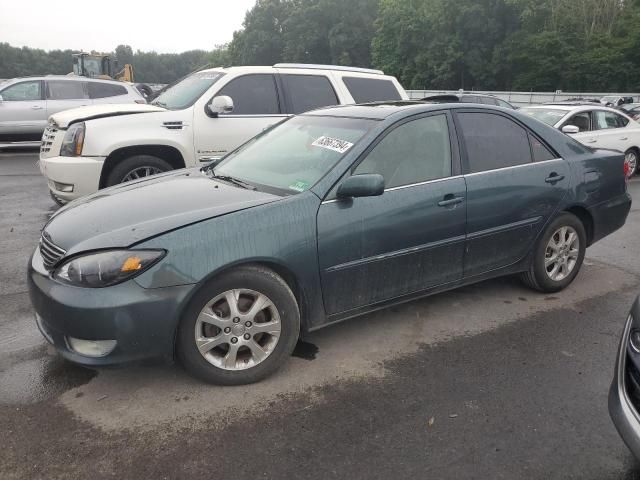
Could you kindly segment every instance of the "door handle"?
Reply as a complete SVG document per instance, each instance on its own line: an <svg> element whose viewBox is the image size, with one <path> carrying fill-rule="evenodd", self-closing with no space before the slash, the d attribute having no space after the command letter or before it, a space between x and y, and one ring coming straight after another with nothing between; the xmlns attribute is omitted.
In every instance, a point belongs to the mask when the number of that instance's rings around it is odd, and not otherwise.
<svg viewBox="0 0 640 480"><path fill-rule="evenodd" d="M30 109L35 110L42 110L44 107L37 105L35 105L30 107L32 108Z"/></svg>
<svg viewBox="0 0 640 480"><path fill-rule="evenodd" d="M558 175L557 173L553 172L545 179L545 182L553 185L558 182L563 180L566 177L563 175Z"/></svg>
<svg viewBox="0 0 640 480"><path fill-rule="evenodd" d="M618 140L624 141L628 140L628 137L623 137Z"/></svg>
<svg viewBox="0 0 640 480"><path fill-rule="evenodd" d="M446 195L445 195L442 201L438 202L438 206L443 207L448 207L456 205L463 202L464 201L464 197L456 197L452 194L448 194Z"/></svg>

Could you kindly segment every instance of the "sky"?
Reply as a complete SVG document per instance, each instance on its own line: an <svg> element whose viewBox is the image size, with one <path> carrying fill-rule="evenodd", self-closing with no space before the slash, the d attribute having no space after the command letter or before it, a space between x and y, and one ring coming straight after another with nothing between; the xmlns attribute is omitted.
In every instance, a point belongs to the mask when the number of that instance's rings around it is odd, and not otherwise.
<svg viewBox="0 0 640 480"><path fill-rule="evenodd" d="M113 51L118 44L129 44L134 50L153 51L161 53L176 53L196 49L211 50L217 45L228 43L232 38L233 32L241 27L246 12L255 4L255 0L181 0L177 1L161 0L142 1L126 0L0 0L0 42L6 42L13 46L25 46L47 50L62 49L108 52Z"/></svg>

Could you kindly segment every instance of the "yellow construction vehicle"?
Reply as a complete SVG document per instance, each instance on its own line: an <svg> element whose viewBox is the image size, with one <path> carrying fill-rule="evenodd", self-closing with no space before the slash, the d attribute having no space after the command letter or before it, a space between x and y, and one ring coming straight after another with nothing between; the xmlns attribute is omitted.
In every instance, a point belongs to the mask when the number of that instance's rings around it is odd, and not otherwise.
<svg viewBox="0 0 640 480"><path fill-rule="evenodd" d="M81 52L73 54L73 74L80 76L95 78L110 79L126 82L135 83L134 70L132 64L125 64L121 70L117 71L118 66L117 61L107 54L102 54ZM145 98L152 94L152 90L148 85L142 84L136 84L136 86L145 97Z"/></svg>

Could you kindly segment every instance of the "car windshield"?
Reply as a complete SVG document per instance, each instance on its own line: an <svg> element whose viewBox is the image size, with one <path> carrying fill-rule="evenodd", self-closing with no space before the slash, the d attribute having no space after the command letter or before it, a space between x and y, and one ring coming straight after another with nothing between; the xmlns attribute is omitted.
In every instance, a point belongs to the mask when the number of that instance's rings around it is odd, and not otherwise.
<svg viewBox="0 0 640 480"><path fill-rule="evenodd" d="M521 112L547 124L548 125L553 126L559 122L567 113L567 111L563 110L548 108L529 108L525 107L520 109L520 113Z"/></svg>
<svg viewBox="0 0 640 480"><path fill-rule="evenodd" d="M217 81L225 74L221 72L197 72L183 79L174 85L169 87L154 100L151 104L172 110L177 110L186 108L192 105L201 96Z"/></svg>
<svg viewBox="0 0 640 480"><path fill-rule="evenodd" d="M284 122L260 135L227 156L221 164L215 167L215 176L224 176L257 186L263 186L292 194L306 191L334 167L339 160L351 149L376 122L375 120L313 116L298 116Z"/></svg>

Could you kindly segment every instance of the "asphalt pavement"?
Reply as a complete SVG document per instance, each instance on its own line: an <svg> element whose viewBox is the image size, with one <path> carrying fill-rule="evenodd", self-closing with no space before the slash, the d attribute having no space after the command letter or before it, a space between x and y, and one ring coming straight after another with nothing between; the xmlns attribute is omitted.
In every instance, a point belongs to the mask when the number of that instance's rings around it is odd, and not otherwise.
<svg viewBox="0 0 640 480"><path fill-rule="evenodd" d="M35 152L0 153L0 479L113 478L327 479L427 478L444 479L640 479L640 469L617 434L607 414L607 395L617 346L627 311L640 288L640 211L635 204L626 227L589 249L583 270L569 289L551 296L530 292L511 277L490 281L357 318L312 334L280 372L260 384L238 387L214 387L190 378L178 365L152 364L95 371L73 365L58 358L37 332L26 290L26 264L38 241L40 228L56 208L37 169ZM640 200L640 177L630 183L631 194Z"/></svg>

